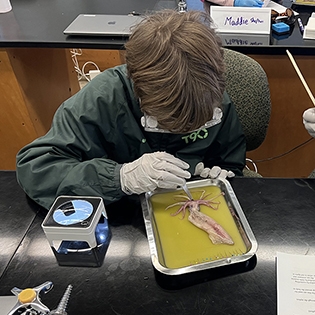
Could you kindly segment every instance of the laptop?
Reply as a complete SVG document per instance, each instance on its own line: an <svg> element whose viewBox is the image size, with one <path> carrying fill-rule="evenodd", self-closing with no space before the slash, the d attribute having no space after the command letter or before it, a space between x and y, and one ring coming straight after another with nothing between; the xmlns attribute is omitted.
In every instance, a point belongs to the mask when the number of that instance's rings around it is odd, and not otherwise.
<svg viewBox="0 0 315 315"><path fill-rule="evenodd" d="M132 27L136 25L143 19L141 16L127 15L117 15L95 14L79 14L72 22L63 32L66 35L78 35L105 36L130 36Z"/></svg>

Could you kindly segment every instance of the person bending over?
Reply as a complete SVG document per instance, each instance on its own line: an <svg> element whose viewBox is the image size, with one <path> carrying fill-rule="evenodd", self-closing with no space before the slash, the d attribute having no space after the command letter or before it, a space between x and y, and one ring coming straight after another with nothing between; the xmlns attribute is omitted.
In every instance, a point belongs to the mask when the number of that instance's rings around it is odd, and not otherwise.
<svg viewBox="0 0 315 315"><path fill-rule="evenodd" d="M126 52L126 64L105 70L96 77L77 93L62 104L55 113L51 127L47 134L35 140L20 150L17 155L17 180L28 196L46 209L50 208L55 198L61 195L99 196L104 199L105 205L117 201L126 195L139 194L159 188L173 189L184 184L192 175L202 173L204 177L230 174L241 175L244 167L246 146L245 139L235 108L225 90L223 51L220 40L212 27L210 18L205 12L197 11L181 13L171 10L163 10L146 17L133 31L125 46Z"/></svg>

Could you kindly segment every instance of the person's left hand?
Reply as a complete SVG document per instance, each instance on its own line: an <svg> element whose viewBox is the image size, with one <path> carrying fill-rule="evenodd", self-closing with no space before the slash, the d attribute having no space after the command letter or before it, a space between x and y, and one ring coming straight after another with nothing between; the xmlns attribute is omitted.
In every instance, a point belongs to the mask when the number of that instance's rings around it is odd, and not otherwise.
<svg viewBox="0 0 315 315"><path fill-rule="evenodd" d="M211 168L211 169L207 167L205 169L203 162L200 162L196 165L194 175L198 175L203 178L211 178L213 179L218 178L222 179L234 177L235 175L232 171L228 171L220 168L219 166L215 166Z"/></svg>
<svg viewBox="0 0 315 315"><path fill-rule="evenodd" d="M312 137L315 137L315 108L310 108L306 110L305 110L303 114L303 123L305 127L305 128L309 133Z"/></svg>

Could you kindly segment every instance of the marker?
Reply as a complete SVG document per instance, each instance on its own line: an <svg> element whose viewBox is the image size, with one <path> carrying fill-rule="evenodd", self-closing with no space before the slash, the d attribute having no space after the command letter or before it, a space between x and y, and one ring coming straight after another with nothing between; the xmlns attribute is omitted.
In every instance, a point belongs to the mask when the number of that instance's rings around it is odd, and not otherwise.
<svg viewBox="0 0 315 315"><path fill-rule="evenodd" d="M304 26L300 17L297 18L299 28L301 33L303 34L304 32Z"/></svg>

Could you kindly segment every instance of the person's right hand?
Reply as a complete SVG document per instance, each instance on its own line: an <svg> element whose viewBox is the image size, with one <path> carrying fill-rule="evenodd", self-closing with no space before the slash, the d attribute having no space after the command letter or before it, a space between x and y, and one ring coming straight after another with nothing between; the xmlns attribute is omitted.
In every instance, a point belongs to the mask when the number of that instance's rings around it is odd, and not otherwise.
<svg viewBox="0 0 315 315"><path fill-rule="evenodd" d="M263 3L263 1L259 0L234 0L234 6L237 7L262 7Z"/></svg>
<svg viewBox="0 0 315 315"><path fill-rule="evenodd" d="M310 108L306 110L305 110L303 114L303 123L305 127L305 128L309 133L312 137L315 137L315 108Z"/></svg>
<svg viewBox="0 0 315 315"><path fill-rule="evenodd" d="M122 191L129 195L132 194L140 194L145 192L152 191L158 188L174 189L185 184L187 179L191 177L191 174L185 170L189 168L189 164L165 152L156 152L154 153L148 153L136 160L132 162L124 164L120 170L120 179Z"/></svg>

